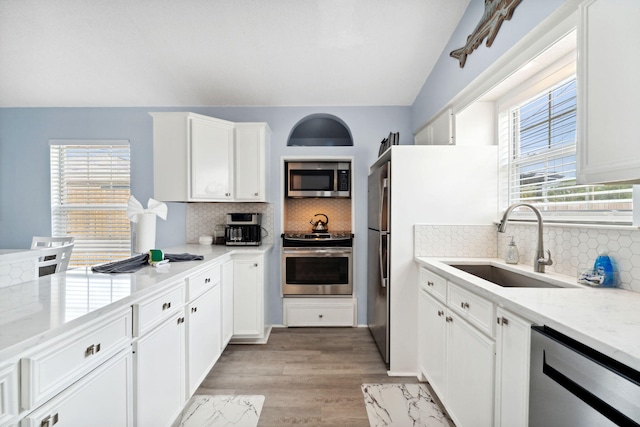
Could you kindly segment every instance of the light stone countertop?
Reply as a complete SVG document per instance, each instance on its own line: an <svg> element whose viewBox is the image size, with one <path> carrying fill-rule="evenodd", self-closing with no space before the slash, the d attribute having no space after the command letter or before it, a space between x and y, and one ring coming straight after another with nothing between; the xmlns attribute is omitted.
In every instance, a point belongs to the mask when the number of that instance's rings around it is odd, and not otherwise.
<svg viewBox="0 0 640 427"><path fill-rule="evenodd" d="M594 288L578 284L576 278L555 273L534 273L531 266L505 264L502 259L427 257L415 257L418 264L451 281L477 294L493 301L498 305L539 325L546 325L583 343L635 369L640 371L640 293L614 288ZM533 277L540 277L565 288L505 288L476 277L450 266L449 264L483 264L488 263L515 271Z"/></svg>
<svg viewBox="0 0 640 427"><path fill-rule="evenodd" d="M226 246L188 244L162 250L166 253L173 254L186 253L205 256L203 261L171 262L164 266L156 267L146 266L134 273L106 274L92 272L90 268L72 269L65 272L42 277L37 280L0 288L0 367L7 360L46 340L56 337L108 313L124 309L150 293L155 292L182 280L187 276L228 255L265 253L272 249L273 245L265 244L258 246Z"/></svg>

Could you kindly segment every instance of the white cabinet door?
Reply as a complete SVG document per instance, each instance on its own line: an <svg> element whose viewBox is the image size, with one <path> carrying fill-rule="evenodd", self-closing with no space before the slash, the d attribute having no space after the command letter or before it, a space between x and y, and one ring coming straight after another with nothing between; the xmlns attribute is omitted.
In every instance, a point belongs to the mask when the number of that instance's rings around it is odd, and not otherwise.
<svg viewBox="0 0 640 427"><path fill-rule="evenodd" d="M0 370L0 425L8 425L18 413L19 392L18 387L19 387L18 362L5 365Z"/></svg>
<svg viewBox="0 0 640 427"><path fill-rule="evenodd" d="M222 278L221 282L222 300L222 348L223 350L232 338L234 331L234 268L233 261L231 260L226 262L222 266Z"/></svg>
<svg viewBox="0 0 640 427"><path fill-rule="evenodd" d="M446 309L444 305L428 294L426 290L421 290L419 297L419 368L421 372L441 399L444 399L446 395L445 372L446 342L446 323L445 321Z"/></svg>
<svg viewBox="0 0 640 427"><path fill-rule="evenodd" d="M21 423L21 427L40 427L45 426L70 427L93 426L97 427L132 426L131 395L132 364L130 350L124 350L113 357L76 383L25 417Z"/></svg>
<svg viewBox="0 0 640 427"><path fill-rule="evenodd" d="M447 317L447 349L446 382L447 386L445 403L457 427L480 426L493 426L494 392L495 342L480 332L453 312L448 310Z"/></svg>
<svg viewBox="0 0 640 427"><path fill-rule="evenodd" d="M236 259L234 262L234 338L247 337L258 337L262 336L264 331L263 304L263 268L261 259Z"/></svg>
<svg viewBox="0 0 640 427"><path fill-rule="evenodd" d="M231 200L233 193L233 151L234 129L232 122L228 124L194 117L190 119L191 133L191 198L195 200Z"/></svg>
<svg viewBox="0 0 640 427"><path fill-rule="evenodd" d="M640 179L640 145L637 141L637 131L634 127L640 115L640 86L637 79L640 74L640 56L633 54L632 42L640 40L640 2L629 0L590 0L581 4L578 38L578 108L579 130L577 151L578 155L578 181L584 183L614 182Z"/></svg>
<svg viewBox="0 0 640 427"><path fill-rule="evenodd" d="M202 381L214 365L221 353L221 329L220 294L221 286L218 284L201 296L187 305L187 398L192 396Z"/></svg>
<svg viewBox="0 0 640 427"><path fill-rule="evenodd" d="M170 426L181 410L185 400L184 321L183 312L171 317L166 321L134 342L135 392L135 418L137 426Z"/></svg>
<svg viewBox="0 0 640 427"><path fill-rule="evenodd" d="M496 394L496 426L515 427L528 425L529 385L531 323L505 310L498 308L497 315L499 325L497 329Z"/></svg>
<svg viewBox="0 0 640 427"><path fill-rule="evenodd" d="M244 201L266 201L266 171L265 150L270 131L266 123L236 123L235 138L235 148L236 152L235 161L235 200Z"/></svg>

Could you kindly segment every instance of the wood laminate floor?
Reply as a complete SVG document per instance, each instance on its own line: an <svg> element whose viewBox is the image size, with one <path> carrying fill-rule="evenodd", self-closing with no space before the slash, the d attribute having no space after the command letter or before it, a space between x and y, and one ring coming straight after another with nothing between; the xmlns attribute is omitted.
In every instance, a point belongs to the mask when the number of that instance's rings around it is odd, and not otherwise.
<svg viewBox="0 0 640 427"><path fill-rule="evenodd" d="M367 328L275 328L266 345L229 345L195 394L264 395L265 399L258 426L282 426L295 425L318 426L369 426L361 387L362 383L418 383L416 377L388 377L386 368Z"/></svg>

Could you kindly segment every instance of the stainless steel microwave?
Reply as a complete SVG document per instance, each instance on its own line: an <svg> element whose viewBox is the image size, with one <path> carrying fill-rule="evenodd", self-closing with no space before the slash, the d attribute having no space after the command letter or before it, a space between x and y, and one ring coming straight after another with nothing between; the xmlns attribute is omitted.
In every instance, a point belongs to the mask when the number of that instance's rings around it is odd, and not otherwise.
<svg viewBox="0 0 640 427"><path fill-rule="evenodd" d="M302 197L351 198L351 177L350 162L313 161L315 162L286 162L286 196L291 198Z"/></svg>

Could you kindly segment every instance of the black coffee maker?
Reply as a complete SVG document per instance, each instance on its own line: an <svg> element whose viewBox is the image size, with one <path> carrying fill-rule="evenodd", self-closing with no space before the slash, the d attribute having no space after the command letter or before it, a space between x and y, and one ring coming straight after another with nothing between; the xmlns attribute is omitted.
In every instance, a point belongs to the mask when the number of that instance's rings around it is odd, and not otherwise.
<svg viewBox="0 0 640 427"><path fill-rule="evenodd" d="M226 216L225 241L225 245L250 246L258 246L261 242L261 214L257 213L228 213Z"/></svg>

